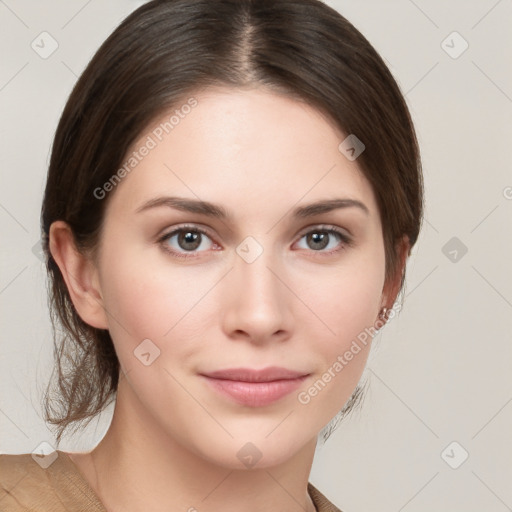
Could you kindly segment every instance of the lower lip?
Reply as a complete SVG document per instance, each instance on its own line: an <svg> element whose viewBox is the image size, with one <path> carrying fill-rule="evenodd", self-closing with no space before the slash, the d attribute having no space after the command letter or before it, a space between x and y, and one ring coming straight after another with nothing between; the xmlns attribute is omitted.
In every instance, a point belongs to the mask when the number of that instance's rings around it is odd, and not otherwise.
<svg viewBox="0 0 512 512"><path fill-rule="evenodd" d="M267 382L252 382L236 381L212 378L204 376L212 387L221 393L233 399L237 403L253 407L260 407L268 405L280 399L296 390L303 382L307 376L294 379L290 379Z"/></svg>

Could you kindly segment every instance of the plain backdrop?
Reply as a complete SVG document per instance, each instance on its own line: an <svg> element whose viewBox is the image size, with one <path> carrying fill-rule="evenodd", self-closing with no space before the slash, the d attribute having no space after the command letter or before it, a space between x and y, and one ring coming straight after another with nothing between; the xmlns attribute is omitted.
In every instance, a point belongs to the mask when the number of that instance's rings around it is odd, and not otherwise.
<svg viewBox="0 0 512 512"><path fill-rule="evenodd" d="M415 0L341 0L328 2L354 24L383 56L403 91L415 121L422 152L426 192L426 215L421 237L409 261L404 310L379 334L365 374L370 386L362 410L351 415L317 451L310 480L344 511L474 511L499 512L512 509L512 369L512 279L510 265L512 250L512 67L512 2L508 0ZM0 110L1 153L0 221L2 233L0 290L2 346L1 353L0 451L4 453L30 453L43 441L53 444L54 438L41 418L41 396L52 367L52 340L47 308L44 266L38 256L40 208L53 133L71 88L95 51L121 20L143 2L126 0L0 0ZM80 435L62 442L60 449L72 451L89 450L99 442L110 422L111 408ZM45 59L30 45L45 31L59 46Z"/></svg>

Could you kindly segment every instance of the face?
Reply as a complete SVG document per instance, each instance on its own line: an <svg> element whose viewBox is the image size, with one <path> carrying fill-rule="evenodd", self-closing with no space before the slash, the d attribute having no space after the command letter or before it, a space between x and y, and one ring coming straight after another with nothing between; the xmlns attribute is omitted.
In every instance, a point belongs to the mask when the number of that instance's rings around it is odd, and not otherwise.
<svg viewBox="0 0 512 512"><path fill-rule="evenodd" d="M110 193L100 245L97 274L109 327L124 376L119 393L152 435L173 440L188 450L225 467L243 468L242 454L261 456L259 468L283 463L313 439L347 402L362 374L371 344L358 341L358 335L374 324L383 300L385 259L381 223L373 191L355 161L349 161L337 148L345 136L315 109L292 99L257 88L249 90L210 89L194 96L197 102L167 134L161 127L173 113L166 113L143 133L128 154L138 150L141 159Z"/></svg>

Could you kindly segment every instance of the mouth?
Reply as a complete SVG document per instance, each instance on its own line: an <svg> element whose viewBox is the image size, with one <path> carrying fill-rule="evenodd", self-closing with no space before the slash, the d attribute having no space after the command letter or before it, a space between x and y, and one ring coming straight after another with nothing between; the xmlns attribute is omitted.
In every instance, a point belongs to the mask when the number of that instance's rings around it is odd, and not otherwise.
<svg viewBox="0 0 512 512"><path fill-rule="evenodd" d="M216 392L239 404L254 407L260 407L268 405L277 401L288 395L298 388L310 374L291 370L279 367L271 367L260 370L245 368L235 368L205 373L200 374Z"/></svg>

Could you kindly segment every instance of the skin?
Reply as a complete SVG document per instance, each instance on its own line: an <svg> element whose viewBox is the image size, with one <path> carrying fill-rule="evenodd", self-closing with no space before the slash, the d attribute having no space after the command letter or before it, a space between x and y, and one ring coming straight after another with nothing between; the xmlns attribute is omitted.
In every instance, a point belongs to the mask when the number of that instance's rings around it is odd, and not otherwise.
<svg viewBox="0 0 512 512"><path fill-rule="evenodd" d="M76 252L68 225L59 220L50 227L50 249L64 276L74 304L82 319L94 327L109 329L122 369L113 420L103 440L90 452L69 455L108 510L197 511L314 511L307 487L318 433L342 408L360 380L368 355L370 342L306 405L297 400L298 393L311 387L365 328L375 325L380 308L393 306L400 280L384 283L385 258L381 222L373 191L355 161L349 161L337 148L346 135L311 106L259 87L247 89L210 88L194 96L199 104L111 191L97 259ZM298 390L270 405L255 408L236 404L212 389L197 373L235 367L263 368L276 365L310 374ZM149 200L163 195L205 200L222 205L233 217L223 220L164 206L137 213L136 209ZM292 218L292 209L318 200L348 198L362 201L369 212L356 207L341 208L308 218ZM195 252L186 251L175 236L160 243L157 239L185 222L209 231ZM326 226L339 228L353 239L350 245L330 234L328 247L319 249L306 235ZM146 367L133 353L143 339L149 339L160 349L160 356ZM256 239L264 252L249 264L235 250L248 235ZM256 466L247 469L236 454L247 443L252 443L262 455ZM153 128L170 116L165 112L135 143L132 150L139 148ZM165 247L192 256L186 259L173 256ZM403 269L408 248L404 243L401 259Z"/></svg>

